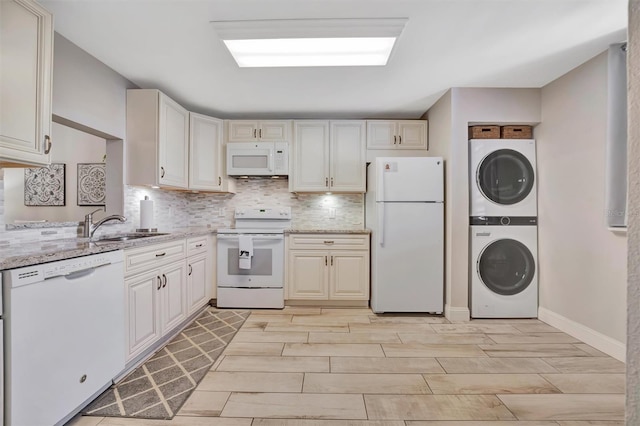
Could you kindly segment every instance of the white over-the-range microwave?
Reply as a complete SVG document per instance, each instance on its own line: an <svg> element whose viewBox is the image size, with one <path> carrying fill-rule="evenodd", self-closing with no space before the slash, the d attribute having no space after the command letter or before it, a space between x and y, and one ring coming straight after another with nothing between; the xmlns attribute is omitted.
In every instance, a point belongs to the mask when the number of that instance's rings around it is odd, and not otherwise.
<svg viewBox="0 0 640 426"><path fill-rule="evenodd" d="M230 176L287 176L289 173L289 148L287 142L230 142L226 144L227 162L227 174Z"/></svg>

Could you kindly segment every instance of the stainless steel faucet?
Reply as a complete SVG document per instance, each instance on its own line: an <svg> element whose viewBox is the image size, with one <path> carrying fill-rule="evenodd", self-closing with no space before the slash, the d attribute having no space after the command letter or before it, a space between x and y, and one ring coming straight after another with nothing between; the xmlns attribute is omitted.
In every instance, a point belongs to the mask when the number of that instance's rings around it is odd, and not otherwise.
<svg viewBox="0 0 640 426"><path fill-rule="evenodd" d="M85 215L84 221L83 232L83 237L91 239L98 228L105 223L112 220L117 220L121 222L125 222L126 218L121 215L111 215L104 218L100 220L94 225L92 215L103 209L98 209Z"/></svg>

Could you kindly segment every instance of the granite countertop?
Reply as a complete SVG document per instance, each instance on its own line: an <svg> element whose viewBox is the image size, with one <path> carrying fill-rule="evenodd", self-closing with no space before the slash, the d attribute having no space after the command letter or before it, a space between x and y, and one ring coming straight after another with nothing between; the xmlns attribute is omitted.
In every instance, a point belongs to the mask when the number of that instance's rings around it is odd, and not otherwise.
<svg viewBox="0 0 640 426"><path fill-rule="evenodd" d="M289 229L285 230L285 234L295 234L299 233L310 234L370 234L371 230L367 228L363 229Z"/></svg>
<svg viewBox="0 0 640 426"><path fill-rule="evenodd" d="M0 270L12 269L27 266L94 254L99 253L165 242L183 238L199 236L215 233L215 228L199 227L201 228L187 228L175 230L165 235L160 235L124 241L112 242L96 240L91 241L87 238L76 238L30 242L0 246ZM126 234L136 234L132 232L115 234L101 237L111 237Z"/></svg>

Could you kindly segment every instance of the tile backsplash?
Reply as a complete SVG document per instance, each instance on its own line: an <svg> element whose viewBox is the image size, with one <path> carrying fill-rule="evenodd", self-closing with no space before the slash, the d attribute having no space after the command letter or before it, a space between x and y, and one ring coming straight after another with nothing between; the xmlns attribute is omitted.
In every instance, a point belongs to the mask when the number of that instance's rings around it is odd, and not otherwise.
<svg viewBox="0 0 640 426"><path fill-rule="evenodd" d="M230 227L234 226L233 212L236 207L271 206L291 206L293 215L292 227L299 229L364 229L364 194L297 194L288 192L288 183L287 179L251 178L237 181L236 194L195 193L155 189L129 186L125 187L125 196L124 212L127 222L123 224L115 222L111 225L105 225L97 231L97 235L108 233L133 231L139 227L140 207L139 201L147 196L154 201L154 213L155 225L160 231L169 232L176 229L192 226ZM34 241L77 237L82 229L78 226L63 226L48 228L5 230L3 181L0 179L0 245ZM330 218L329 209L335 209L335 218Z"/></svg>

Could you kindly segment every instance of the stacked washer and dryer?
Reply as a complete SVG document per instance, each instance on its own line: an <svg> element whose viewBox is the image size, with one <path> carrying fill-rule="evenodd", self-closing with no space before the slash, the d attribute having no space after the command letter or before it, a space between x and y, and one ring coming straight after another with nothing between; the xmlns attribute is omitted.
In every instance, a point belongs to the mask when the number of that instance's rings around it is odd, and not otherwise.
<svg viewBox="0 0 640 426"><path fill-rule="evenodd" d="M538 309L536 156L535 139L470 139L470 258L471 318L536 318Z"/></svg>

